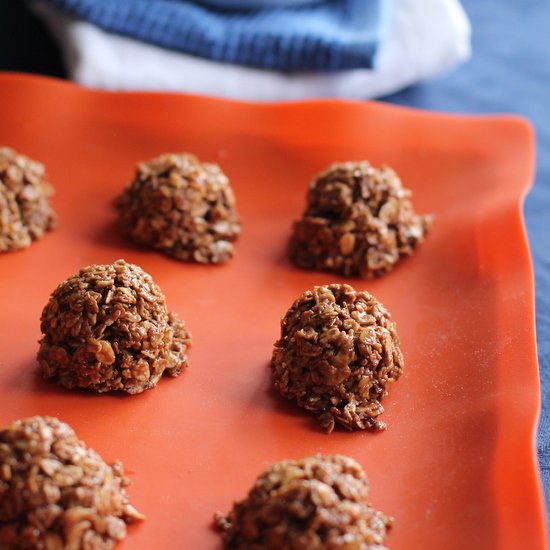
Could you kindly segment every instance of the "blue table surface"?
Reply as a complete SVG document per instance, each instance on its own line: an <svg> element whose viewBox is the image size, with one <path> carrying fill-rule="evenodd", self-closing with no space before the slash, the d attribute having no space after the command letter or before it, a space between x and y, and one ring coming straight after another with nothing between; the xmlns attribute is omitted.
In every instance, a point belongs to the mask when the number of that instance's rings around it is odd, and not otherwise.
<svg viewBox="0 0 550 550"><path fill-rule="evenodd" d="M535 127L537 143L537 169L534 186L528 195L525 205L525 215L529 241L535 271L537 340L542 393L542 409L537 440L538 454L546 497L547 511L550 510L550 2L546 0L462 0L473 26L473 55L470 61L442 78L400 92L383 99L392 103L433 110L468 113L515 113L528 118Z"/></svg>

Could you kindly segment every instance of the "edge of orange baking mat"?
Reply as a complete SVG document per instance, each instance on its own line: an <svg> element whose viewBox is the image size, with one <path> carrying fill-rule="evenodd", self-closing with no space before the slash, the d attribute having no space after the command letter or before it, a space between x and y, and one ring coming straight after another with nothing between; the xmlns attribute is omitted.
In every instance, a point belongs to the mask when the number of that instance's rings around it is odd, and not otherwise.
<svg viewBox="0 0 550 550"><path fill-rule="evenodd" d="M497 125L522 151L518 173L522 174L521 181L507 190L505 214L489 211L482 222L478 245L481 260L488 266L489 274L495 282L500 307L497 322L499 334L508 335L511 330L516 331L521 347L505 340L498 365L499 421L495 458L492 475L495 513L498 520L498 547L503 549L532 548L548 548L548 540L544 499L536 452L536 433L541 406L534 309L534 276L522 209L525 197L532 184L534 173L534 133L529 123L521 117L444 114L370 101L366 102L336 99L319 99L269 103L239 101L170 92L115 92L83 88L73 83L47 77L17 73L0 73L0 96L13 93L28 94L30 98L38 89L71 95L130 96L158 102L158 108L163 108L160 100L210 102L262 111L313 108L323 109L339 105L346 105L354 109L391 111L402 117L423 117L474 122L478 121ZM509 294L510 281L506 277L510 272L521 291ZM521 391L518 391L518 377L517 368L521 368ZM309 129L304 125L304 138ZM517 369L507 368L513 363ZM508 237L503 243L503 235Z"/></svg>
<svg viewBox="0 0 550 550"><path fill-rule="evenodd" d="M496 130L516 153L514 173L519 174L518 178L505 194L506 202L488 207L480 224L477 246L482 269L495 287L498 305L496 324L500 346L497 365L499 408L495 455L493 466L493 484L496 501L495 509L498 523L498 549L549 548L544 496L537 457L536 436L541 407L541 397L536 340L534 271L528 241L523 208L525 199L533 184L535 164L535 139L533 127L526 119L514 116L491 117Z"/></svg>

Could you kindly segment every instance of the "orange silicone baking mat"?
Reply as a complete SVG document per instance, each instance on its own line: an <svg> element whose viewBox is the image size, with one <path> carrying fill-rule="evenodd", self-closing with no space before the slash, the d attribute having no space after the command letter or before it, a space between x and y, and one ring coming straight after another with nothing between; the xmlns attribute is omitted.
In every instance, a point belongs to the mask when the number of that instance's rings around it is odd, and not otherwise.
<svg viewBox="0 0 550 550"><path fill-rule="evenodd" d="M43 162L56 191L53 204L59 215L59 227L26 250L0 256L0 425L30 415L53 415L67 422L107 460L122 459L131 475L130 499L148 520L132 528L121 549L220 549L221 542L212 528L213 513L228 510L234 500L243 498L256 477L270 462L320 453L345 453L357 459L369 474L372 505L396 518L386 543L393 549L543 549L546 542L544 513L534 447L534 432L540 405L534 326L532 271L520 207L533 176L534 137L527 123L515 117L461 117L415 111L372 102L317 101L282 104L252 104L173 94L112 93L87 90L64 82L20 75L0 74L0 142ZM151 274L167 296L168 306L186 320L193 335L189 369L177 379L162 379L157 388L136 396L101 395L64 391L39 379L36 358L40 313L54 287L85 264L111 262L119 258L138 264ZM281 318L295 298L314 285L345 281L374 294L391 311L401 338L406 370L384 401L387 432L323 433L312 418L271 392L268 365ZM297 270L284 257L291 224L302 212L307 186L313 176L334 161L361 159L392 166L413 191L417 212L434 214L433 230L416 254L379 280L344 279L331 274ZM219 162L232 181L244 227L233 260L221 267L183 264L133 246L118 236L113 201L130 179L137 161L171 151L191 151L204 160Z"/></svg>

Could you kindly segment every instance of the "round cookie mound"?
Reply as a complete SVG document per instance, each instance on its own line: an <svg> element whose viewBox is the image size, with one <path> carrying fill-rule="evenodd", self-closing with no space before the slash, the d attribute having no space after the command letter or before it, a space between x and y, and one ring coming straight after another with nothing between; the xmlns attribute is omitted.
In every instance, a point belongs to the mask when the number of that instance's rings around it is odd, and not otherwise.
<svg viewBox="0 0 550 550"><path fill-rule="evenodd" d="M126 524L145 518L129 504L125 488L130 482L124 475L122 464L118 462L109 465L95 452L78 439L74 431L66 424L54 418L37 416L16 421L0 431L0 548L63 550L68 548L109 549L126 536Z"/></svg>
<svg viewBox="0 0 550 550"><path fill-rule="evenodd" d="M167 311L165 296L149 275L138 266L119 260L109 265L92 265L82 268L78 274L61 283L52 294L41 315L41 329L44 336L40 342L38 357L43 376L67 388L86 388L100 392L122 390L133 395L155 386L164 373L176 377L187 364L187 348L190 344L190 335L184 323L173 313Z"/></svg>
<svg viewBox="0 0 550 550"><path fill-rule="evenodd" d="M384 543L386 532L394 520L371 508L368 497L369 489L365 473L360 465L353 459L342 455L308 457L301 460L286 460L273 465L259 477L245 500L236 503L226 518L217 513L216 521L223 535L225 548L233 550L335 550L339 549L376 550L385 550Z"/></svg>
<svg viewBox="0 0 550 550"><path fill-rule="evenodd" d="M236 209L234 195L228 178L216 164L202 163L192 154L165 154L146 162L139 164L134 179L119 198L117 203L122 230L138 244L159 250L175 259L203 263L223 263L233 256L234 247L232 243L240 233L240 224Z"/></svg>
<svg viewBox="0 0 550 550"><path fill-rule="evenodd" d="M386 425L376 419L384 410L380 401L387 393L387 386L401 376L404 361L399 346L399 339L389 313L380 302L367 292L355 291L351 286L344 284L333 284L325 286L317 286L311 291L307 291L293 303L281 322L281 337L275 344L271 361L272 379L275 386L285 398L296 401L298 405L315 414L326 431L331 432L336 422L348 429L384 429Z"/></svg>
<svg viewBox="0 0 550 550"><path fill-rule="evenodd" d="M49 203L49 199L53 193L53 188L44 178L44 166L6 147L0 147L0 252L21 249L30 246L31 242L40 238L56 225L56 216Z"/></svg>
<svg viewBox="0 0 550 550"><path fill-rule="evenodd" d="M334 164L312 182L308 193L306 209L302 218L294 223L290 244L290 258L297 266L307 269L325 270L340 273L346 276L375 277L390 271L401 258L411 255L418 243L422 242L431 224L431 217L416 215L410 201L411 191L403 187L397 174L387 166L377 170L365 161Z"/></svg>

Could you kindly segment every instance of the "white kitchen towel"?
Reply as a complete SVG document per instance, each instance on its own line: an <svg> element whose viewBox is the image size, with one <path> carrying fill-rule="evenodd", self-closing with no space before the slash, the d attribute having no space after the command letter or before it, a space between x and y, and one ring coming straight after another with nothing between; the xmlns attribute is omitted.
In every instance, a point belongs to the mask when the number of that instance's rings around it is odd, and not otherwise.
<svg viewBox="0 0 550 550"><path fill-rule="evenodd" d="M32 3L34 10L46 22L62 48L69 76L78 83L91 87L115 90L141 90L176 91L247 100L285 100L315 97L373 98L391 93L422 80L434 77L450 69L470 56L470 24L458 0L394 0L394 10L388 37L379 50L376 69L354 69L328 73L312 72L285 73L217 62L165 49L129 38L105 32L89 23L72 18L54 7L38 0Z"/></svg>

